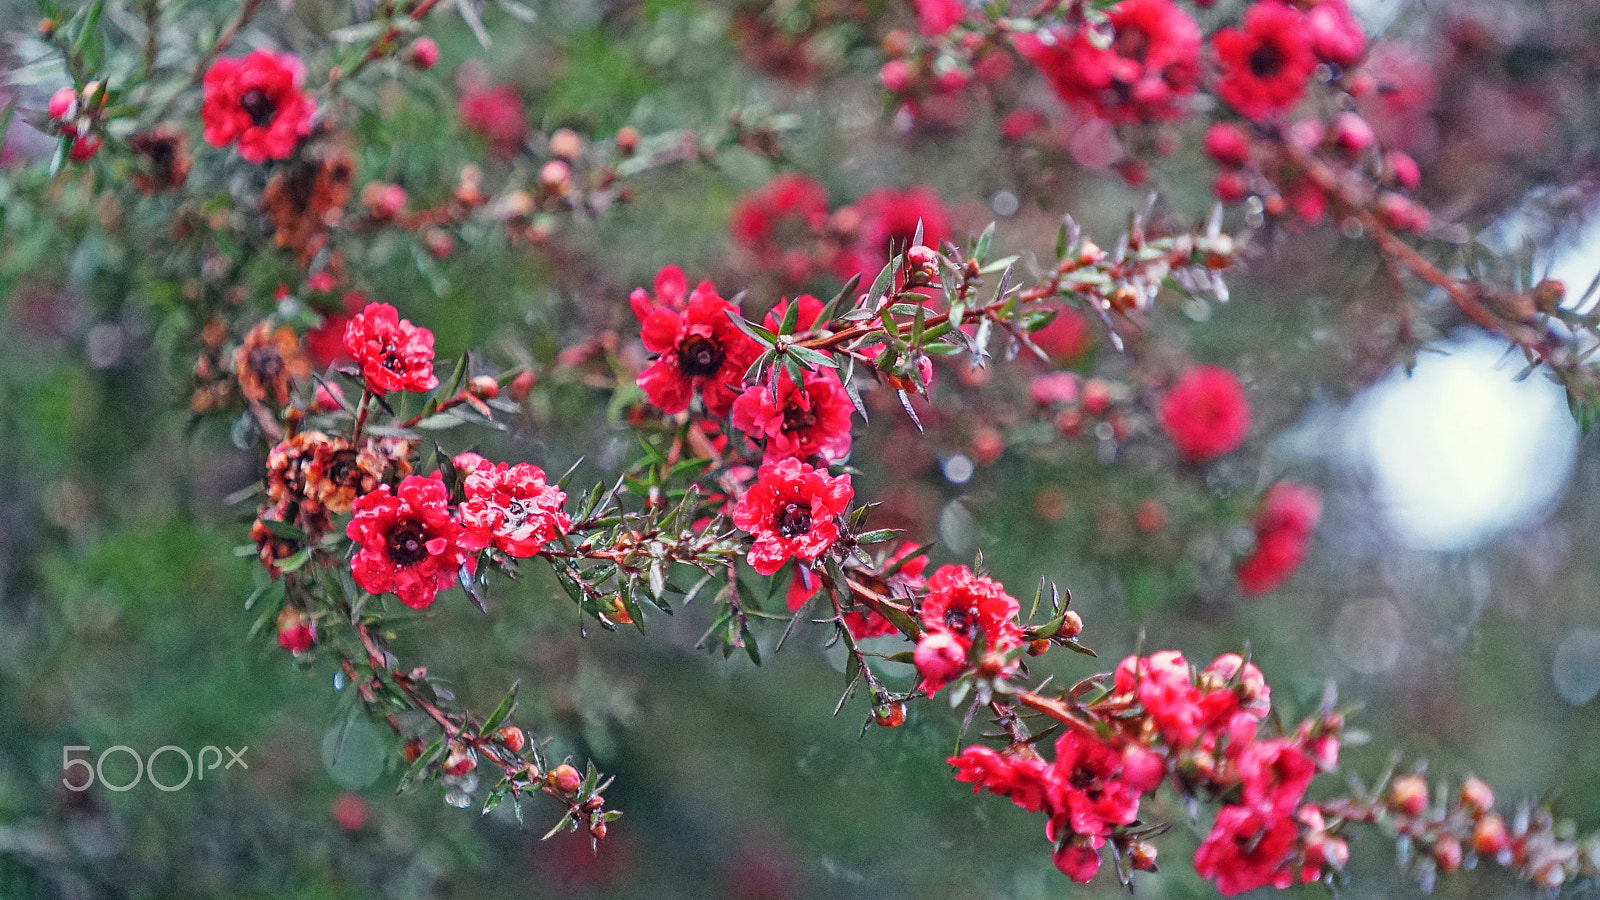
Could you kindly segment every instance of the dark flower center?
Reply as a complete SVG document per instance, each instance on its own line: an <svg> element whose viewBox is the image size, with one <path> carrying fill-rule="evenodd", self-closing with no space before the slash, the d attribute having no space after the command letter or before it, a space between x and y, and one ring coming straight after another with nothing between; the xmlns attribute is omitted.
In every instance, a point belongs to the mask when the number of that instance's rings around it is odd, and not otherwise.
<svg viewBox="0 0 1600 900"><path fill-rule="evenodd" d="M807 505L803 505L797 502L789 502L779 510L774 520L775 525L779 533L785 537L792 538L809 533L812 522L811 508Z"/></svg>
<svg viewBox="0 0 1600 900"><path fill-rule="evenodd" d="M266 380L271 381L277 379L284 370L284 365L281 355L275 346L265 345L253 348L248 357L250 369Z"/></svg>
<svg viewBox="0 0 1600 900"><path fill-rule="evenodd" d="M708 337L693 334L678 347L678 366L685 375L692 377L707 377L717 373L724 359L724 350L718 342Z"/></svg>
<svg viewBox="0 0 1600 900"><path fill-rule="evenodd" d="M1264 79L1273 77L1278 73L1284 61L1283 55L1277 46L1271 43L1262 43L1249 55L1248 62L1250 70L1255 77Z"/></svg>
<svg viewBox="0 0 1600 900"><path fill-rule="evenodd" d="M1086 790L1096 783L1097 779L1096 773L1086 766L1079 765L1075 767L1069 780L1072 786L1080 790Z"/></svg>
<svg viewBox="0 0 1600 900"><path fill-rule="evenodd" d="M412 566L422 561L428 555L426 548L427 536L420 523L413 521L405 521L398 524L389 531L386 537L386 551L392 562L399 566Z"/></svg>
<svg viewBox="0 0 1600 900"><path fill-rule="evenodd" d="M270 124L276 112L275 104L262 89L257 88L247 92L240 98L240 106L250 118L253 124L258 127L265 127Z"/></svg>
<svg viewBox="0 0 1600 900"><path fill-rule="evenodd" d="M974 622L971 611L965 608L952 608L946 611L945 620L946 627L957 634L966 634L972 629Z"/></svg>
<svg viewBox="0 0 1600 900"><path fill-rule="evenodd" d="M783 410L783 422L781 426L781 432L786 434L809 429L815 426L817 422L817 416L813 410L800 407L797 403L786 404Z"/></svg>
<svg viewBox="0 0 1600 900"><path fill-rule="evenodd" d="M357 451L353 449L338 450L332 454L327 470L329 480L336 485L343 487L355 486L360 480L361 472L357 465Z"/></svg>
<svg viewBox="0 0 1600 900"><path fill-rule="evenodd" d="M1115 38L1113 48L1116 54L1127 59L1143 61L1151 43L1149 36L1142 29L1134 28L1128 28L1117 31Z"/></svg>

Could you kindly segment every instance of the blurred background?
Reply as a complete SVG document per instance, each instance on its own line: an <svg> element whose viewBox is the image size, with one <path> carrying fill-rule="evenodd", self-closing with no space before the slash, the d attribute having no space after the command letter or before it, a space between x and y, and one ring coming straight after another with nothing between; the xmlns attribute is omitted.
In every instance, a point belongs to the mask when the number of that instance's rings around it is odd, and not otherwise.
<svg viewBox="0 0 1600 900"><path fill-rule="evenodd" d="M711 618L703 604L649 620L645 633L587 631L565 595L541 577L494 585L487 617L453 591L401 633L397 649L484 710L520 678L519 723L550 739L549 755L591 760L617 779L606 798L625 813L596 854L575 834L543 840L551 808L454 809L432 785L397 795L391 737L368 723L317 653L292 662L243 604L262 577L247 536L254 508L225 502L259 477L258 460L235 447L227 417L192 419L185 329L137 256L92 226L114 213L67 188L39 205L21 190L51 143L19 120L5 145L5 239L0 254L0 897L465 898L516 896L785 898L1114 896L1114 878L1074 887L1051 864L1041 818L953 781L945 759L961 744L959 715L940 701L914 705L904 727L862 729L870 711L859 697L833 718L844 668L824 626L802 626L779 653L765 633L762 665L693 648ZM1502 345L1456 325L1436 297L1430 346L1413 358L1385 339L1368 247L1328 225L1263 232L1226 305L1188 301L1158 324L1173 345L1244 377L1257 418L1246 448L1204 472L1175 469L1156 441L1118 445L995 417L993 397L1019 396L1043 365L1023 359L976 378L946 367L921 439L885 390L868 397L872 423L857 428L858 497L885 501L878 519L933 543L936 563L982 560L1024 600L1041 578L1070 589L1098 661L1057 651L1033 668L1071 681L1108 668L1137 646L1180 649L1194 662L1249 645L1287 719L1312 709L1332 681L1372 741L1343 755L1345 770L1370 781L1399 753L1443 779L1479 774L1507 800L1541 795L1588 832L1600 824L1600 504L1600 444L1579 434L1558 387L1521 371ZM729 240L735 205L781 170L808 172L840 207L878 188L926 185L939 193L957 241L997 219L996 248L1048 255L1063 213L1109 244L1153 188L1169 221L1198 222L1208 211L1211 168L1195 150L1198 131L1136 187L1112 170L1120 150L1035 85L1012 99L1045 111L1048 133L1035 143L1001 142L997 113L970 97L957 109L896 110L877 86L883 35L915 21L897 2L581 2L484 7L489 48L449 9L430 26L444 53L432 72L376 82L370 105L348 122L362 147L357 183L382 176L421 198L448 193L462 159L495 162L484 137L456 124L458 103L487 86L510 85L541 133L562 125L589 136L724 128L731 112L777 124L783 159L744 146L642 175L603 217L567 217L541 247L465 232L450 257L434 260L403 239L378 238L350 266L370 294L438 333L441 358L483 347L491 359L550 371L508 433L445 438L559 473L583 456L574 484L592 484L627 462L632 438L606 418L607 392L552 367L559 349L613 329L623 357L642 358L625 296L668 262L752 297L747 311L804 288L829 297L833 276L779 277ZM1600 6L1590 2L1452 4L1446 9L1394 0L1356 7L1404 90L1379 93L1368 118L1423 163L1423 198L1461 233L1566 279L1573 298L1600 270L1600 230L1582 226L1595 197L1595 93ZM1251 538L1242 514L1260 487L1284 475L1318 486L1326 504L1310 561L1287 586L1253 601L1238 596L1228 562ZM178 791L63 788L63 747L239 748L249 768L218 769ZM1213 897L1187 861L1202 832L1176 804L1155 805L1176 827L1160 844L1162 873L1139 879L1141 897ZM271 8L241 40L287 46L349 20L344 5L291 0ZM37 108L53 87L26 66L37 9L1 6L12 96ZM1356 840L1347 897L1415 896L1384 839ZM1520 897L1531 892L1488 872L1462 872L1436 888L1445 897ZM1091 340L1054 364L1116 378L1124 364ZM133 759L114 753L101 770L116 784L134 777ZM264 304L279 272L261 267L251 274ZM184 772L170 754L156 766L167 784ZM231 5L187 6L221 22Z"/></svg>

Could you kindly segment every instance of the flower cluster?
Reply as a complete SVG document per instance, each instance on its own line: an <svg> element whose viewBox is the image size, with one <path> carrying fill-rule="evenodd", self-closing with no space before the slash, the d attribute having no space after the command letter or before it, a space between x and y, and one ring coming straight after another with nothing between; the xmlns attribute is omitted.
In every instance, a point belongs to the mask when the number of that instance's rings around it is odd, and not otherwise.
<svg viewBox="0 0 1600 900"><path fill-rule="evenodd" d="M1303 723L1292 736L1266 737L1259 733L1270 710L1270 690L1258 669L1235 654L1225 654L1197 674L1177 651L1163 651L1146 657L1130 656L1117 666L1105 697L1077 714L1093 715L1095 724L1068 717L1069 727L1056 742L1054 762L1043 761L1027 743L1017 743L999 752L977 745L950 759L958 779L1007 797L1026 809L1048 813L1047 835L1056 845L1055 862L1069 878L1086 883L1098 872L1107 841L1134 857L1139 800L1168 782L1185 795L1227 801L1196 857L1196 869L1227 895L1262 886L1314 880L1348 858L1342 840L1327 833L1319 809L1303 801L1315 774L1333 768L1338 755L1340 719L1330 715Z"/></svg>
<svg viewBox="0 0 1600 900"><path fill-rule="evenodd" d="M1045 75L1058 95L1070 104L1118 124L1171 121L1183 117L1187 98L1195 92L1199 84L1201 32L1194 20L1171 0L1126 0L1109 8L1107 18L1114 37L1108 47L1082 29L1021 34L1014 39L1019 53Z"/></svg>
<svg viewBox="0 0 1600 900"><path fill-rule="evenodd" d="M546 543L570 530L571 520L561 507L567 496L558 487L546 483L544 472L536 466L525 463L511 465L484 461L477 464L463 480L464 500L460 508L461 521L466 534L465 544L475 551L490 545L511 557L522 558L535 555Z"/></svg>
<svg viewBox="0 0 1600 900"><path fill-rule="evenodd" d="M843 281L859 273L873 274L890 260L890 248L905 249L921 224L924 245L936 247L952 236L951 217L938 196L924 187L901 190L881 188L868 193L854 203L828 211L826 191L815 180L803 175L785 173L741 198L729 226L733 243L751 253L763 267L779 272L788 284L801 284L816 271L824 269Z"/></svg>

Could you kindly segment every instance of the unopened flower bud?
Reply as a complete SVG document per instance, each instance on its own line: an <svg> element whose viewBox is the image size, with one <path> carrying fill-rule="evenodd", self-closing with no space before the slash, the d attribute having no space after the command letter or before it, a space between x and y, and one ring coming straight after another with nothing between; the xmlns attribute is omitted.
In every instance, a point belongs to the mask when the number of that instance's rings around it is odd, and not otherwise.
<svg viewBox="0 0 1600 900"><path fill-rule="evenodd" d="M583 150L583 139L573 130L566 128L561 128L553 133L549 142L549 148L552 155L561 159L570 161L578 156Z"/></svg>
<svg viewBox="0 0 1600 900"><path fill-rule="evenodd" d="M547 775L547 783L558 792L565 795L571 795L576 793L583 783L583 778L576 768L568 764L562 764L549 771Z"/></svg>
<svg viewBox="0 0 1600 900"><path fill-rule="evenodd" d="M1494 805L1494 795L1490 786L1482 780L1474 777L1466 779L1461 788L1461 802L1464 809L1475 818L1491 810Z"/></svg>
<svg viewBox="0 0 1600 900"><path fill-rule="evenodd" d="M1131 868L1136 871L1157 871L1156 863L1157 851L1153 845L1145 841L1135 839L1128 847L1128 859Z"/></svg>
<svg viewBox="0 0 1600 900"><path fill-rule="evenodd" d="M315 622L303 610L293 606L284 606L276 620L278 642L283 649L295 655L305 652L315 644L316 636Z"/></svg>
<svg viewBox="0 0 1600 900"><path fill-rule="evenodd" d="M513 753L520 753L526 745L525 733L519 728L512 726L500 728L495 734L496 740L508 750Z"/></svg>
<svg viewBox="0 0 1600 900"><path fill-rule="evenodd" d="M342 408L344 400L342 390L337 383L326 382L318 384L314 397L315 407L317 411L325 413L335 412Z"/></svg>
<svg viewBox="0 0 1600 900"><path fill-rule="evenodd" d="M523 370L510 383L510 398L519 403L524 401L536 382L536 377L531 370Z"/></svg>
<svg viewBox="0 0 1600 900"><path fill-rule="evenodd" d="M939 254L927 246L917 245L906 250L905 259L909 280L913 284L930 284L936 282L939 276Z"/></svg>
<svg viewBox="0 0 1600 900"><path fill-rule="evenodd" d="M1456 838L1447 835L1437 840L1432 849L1431 854L1440 871L1446 874L1454 873L1459 867L1462 861L1463 851L1460 843Z"/></svg>
<svg viewBox="0 0 1600 900"><path fill-rule="evenodd" d="M624 156L630 156L637 150L640 139L640 132L632 126L626 126L617 132L615 140L617 151Z"/></svg>
<svg viewBox="0 0 1600 900"><path fill-rule="evenodd" d="M965 671L967 664L967 649L959 638L947 631L933 631L924 635L915 648L914 661L918 673L929 686L929 690L936 690Z"/></svg>
<svg viewBox="0 0 1600 900"><path fill-rule="evenodd" d="M421 756L425 749L422 741L418 738L408 739L402 749L401 756L402 760L408 764L416 762Z"/></svg>
<svg viewBox="0 0 1600 900"><path fill-rule="evenodd" d="M76 91L71 87L63 87L58 90L50 97L47 107L48 115L54 120L63 121L75 114L78 98Z"/></svg>
<svg viewBox="0 0 1600 900"><path fill-rule="evenodd" d="M1489 813L1478 820L1474 827L1471 840L1472 847L1475 852L1486 857L1496 857L1510 847L1510 839L1504 819L1499 814Z"/></svg>
<svg viewBox="0 0 1600 900"><path fill-rule="evenodd" d="M1545 278L1536 284L1532 290L1532 294L1535 306L1540 312L1551 313L1559 308L1566 295L1566 290L1563 282L1556 279Z"/></svg>
<svg viewBox="0 0 1600 900"><path fill-rule="evenodd" d="M1392 808L1410 816L1417 816L1422 814L1428 806L1428 788L1425 780L1419 775L1407 775L1396 778L1390 787L1388 803Z"/></svg>
<svg viewBox="0 0 1600 900"><path fill-rule="evenodd" d="M436 259L443 259L449 257L454 252L454 241L450 234L442 229L430 228L423 235L424 246L429 254Z"/></svg>
<svg viewBox="0 0 1600 900"><path fill-rule="evenodd" d="M601 840L605 838L608 830L607 825L604 821L597 821L591 824L590 829L591 837L597 840Z"/></svg>
<svg viewBox="0 0 1600 900"><path fill-rule="evenodd" d="M542 186L547 192L558 195L564 195L571 190L571 170L569 165L564 161L558 159L547 162L540 170L540 181Z"/></svg>
<svg viewBox="0 0 1600 900"><path fill-rule="evenodd" d="M1080 615L1072 610L1066 610L1063 614L1061 626L1056 636L1060 638L1070 639L1075 638L1081 634L1083 629L1083 621Z"/></svg>
<svg viewBox="0 0 1600 900"><path fill-rule="evenodd" d="M877 706L874 710L874 719L877 725L890 728L898 727L904 723L906 717L905 706L902 702L894 701Z"/></svg>
<svg viewBox="0 0 1600 900"><path fill-rule="evenodd" d="M1364 151L1374 143L1375 136L1371 125L1357 113L1347 111L1340 114L1334 125L1333 136L1334 142L1341 150L1353 155Z"/></svg>
<svg viewBox="0 0 1600 900"><path fill-rule="evenodd" d="M910 67L903 59L890 59L881 68L879 74L879 81L886 90L894 94L904 94L909 90L913 79L913 73Z"/></svg>
<svg viewBox="0 0 1600 900"><path fill-rule="evenodd" d="M407 198L406 190L398 185L381 182L371 182L362 189L362 201L373 218L382 221L392 219L403 213Z"/></svg>
<svg viewBox="0 0 1600 900"><path fill-rule="evenodd" d="M469 390L472 395L482 399L493 399L499 396L500 388L497 380L491 376L475 376L469 383Z"/></svg>
<svg viewBox="0 0 1600 900"><path fill-rule="evenodd" d="M77 137L73 142L69 151L69 156L73 161L82 162L88 160L96 154L100 148L102 143L101 138L96 135L90 134Z"/></svg>
<svg viewBox="0 0 1600 900"><path fill-rule="evenodd" d="M457 777L464 775L476 768L477 761L475 752L464 745L457 743L451 743L442 768L444 774Z"/></svg>
<svg viewBox="0 0 1600 900"><path fill-rule="evenodd" d="M420 71L429 69L437 63L440 53L438 45L432 38L420 37L410 45L405 54L406 61L414 68Z"/></svg>

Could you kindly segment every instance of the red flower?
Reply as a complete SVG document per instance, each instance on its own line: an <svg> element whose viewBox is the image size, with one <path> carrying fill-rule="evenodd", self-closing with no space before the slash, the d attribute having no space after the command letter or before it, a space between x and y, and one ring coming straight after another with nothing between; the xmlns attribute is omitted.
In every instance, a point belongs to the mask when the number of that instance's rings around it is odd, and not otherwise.
<svg viewBox="0 0 1600 900"><path fill-rule="evenodd" d="M641 288L634 291L629 301L641 324L641 339L648 350L661 356L640 374L637 382L651 402L668 414L686 410L695 392L699 392L707 414L720 417L726 415L740 391L746 371L760 354L761 346L736 327L728 316L738 308L718 295L711 282L702 282L684 302L682 272L675 267L666 267L658 274L654 302Z"/></svg>
<svg viewBox="0 0 1600 900"><path fill-rule="evenodd" d="M1162 651L1146 657L1129 656L1120 663L1114 674L1114 690L1119 694L1133 694L1170 745L1176 748L1186 747L1195 743L1207 725L1206 711L1201 704L1201 692L1195 687L1188 663L1178 651Z"/></svg>
<svg viewBox="0 0 1600 900"><path fill-rule="evenodd" d="M1017 39L1018 51L1044 73L1061 99L1119 125L1180 119L1186 111L1182 101L1195 92L1199 78L1200 28L1188 14L1169 0L1125 0L1107 10L1114 37L1110 47L1098 47L1082 29L1070 35L1025 35Z"/></svg>
<svg viewBox="0 0 1600 900"><path fill-rule="evenodd" d="M1256 548L1239 565L1236 572L1241 591L1252 596L1271 590L1286 581L1300 566L1304 560L1321 510L1321 501L1317 492L1307 487L1289 482L1279 482L1268 490L1256 522Z"/></svg>
<svg viewBox="0 0 1600 900"><path fill-rule="evenodd" d="M1264 717L1270 712L1270 689L1259 669L1236 653L1228 653L1220 656L1201 673L1200 687L1205 693L1202 699L1211 721L1220 721L1237 711L1243 711L1259 718Z"/></svg>
<svg viewBox="0 0 1600 900"><path fill-rule="evenodd" d="M828 463L836 462L848 455L851 444L850 423L854 408L837 376L831 368L816 372L806 371L798 388L786 371L779 375L776 402L768 384L748 386L732 405L732 425L764 444L764 461L770 461L790 457L808 460L819 456Z"/></svg>
<svg viewBox="0 0 1600 900"><path fill-rule="evenodd" d="M1130 824L1138 817L1139 793L1120 778L1124 758L1122 753L1102 741L1069 729L1058 738L1055 746L1056 754L1048 793L1052 815L1049 829L1053 835L1065 829L1080 835L1104 836L1116 825Z"/></svg>
<svg viewBox="0 0 1600 900"><path fill-rule="evenodd" d="M935 193L919 187L901 191L883 188L870 192L852 205L838 211L833 217L834 225L844 233L846 243L832 255L829 266L839 279L847 279L860 272L868 283L890 259L889 248L894 245L902 249L910 245L920 219L923 227L923 245L937 248L950 234L949 215Z"/></svg>
<svg viewBox="0 0 1600 900"><path fill-rule="evenodd" d="M1239 378L1226 369L1208 365L1198 365L1190 368L1179 377L1161 401L1159 412L1160 424L1186 461L1195 462L1212 458L1235 450L1242 444L1250 427L1251 413L1249 404Z"/></svg>
<svg viewBox="0 0 1600 900"><path fill-rule="evenodd" d="M464 90L458 104L458 114L464 127L489 141L492 152L498 156L507 157L514 156L525 138L527 126L526 113L521 96L509 85L491 87L476 85Z"/></svg>
<svg viewBox="0 0 1600 900"><path fill-rule="evenodd" d="M854 495L849 475L829 476L826 471L790 458L761 466L756 483L739 500L733 511L734 525L756 537L747 559L759 574L774 575L792 556L808 561L816 560L837 541L840 534L838 520Z"/></svg>
<svg viewBox="0 0 1600 900"><path fill-rule="evenodd" d="M764 186L746 195L736 206L730 222L730 231L735 243L750 250L762 266L781 269L789 281L800 282L810 275L811 259L806 246L811 237L825 229L828 215L826 192L818 182L806 175L785 173L775 177Z"/></svg>
<svg viewBox="0 0 1600 900"><path fill-rule="evenodd" d="M525 463L514 464L482 462L476 465L463 481L464 500L460 509L466 544L474 550L491 545L513 557L528 557L537 553L546 543L570 529L570 518L560 509L567 496L560 489L545 482L545 473L538 467Z"/></svg>
<svg viewBox="0 0 1600 900"><path fill-rule="evenodd" d="M957 755L946 760L957 769L955 780L974 784L974 794L983 789L1013 800L1016 804L1031 812L1039 812L1045 807L1048 765L1032 751L999 753L988 747L975 745L965 748Z"/></svg>
<svg viewBox="0 0 1600 900"><path fill-rule="evenodd" d="M931 37L936 37L945 33L966 17L968 11L963 0L911 0L919 21L919 26L923 33Z"/></svg>
<svg viewBox="0 0 1600 900"><path fill-rule="evenodd" d="M1365 35L1344 0L1318 0L1306 14L1306 23L1312 36L1312 49L1319 58L1346 69L1359 62L1366 49Z"/></svg>
<svg viewBox="0 0 1600 900"><path fill-rule="evenodd" d="M353 517L345 532L360 547L352 562L352 573L357 584L370 593L394 592L406 606L421 609L431 605L438 592L454 583L462 566L472 569L476 560L463 542L462 528L451 515L446 488L438 472L429 477L407 476L394 491L386 483L355 501Z"/></svg>
<svg viewBox="0 0 1600 900"><path fill-rule="evenodd" d="M292 154L300 140L310 132L314 105L301 88L305 68L299 58L291 54L258 49L243 57L224 57L216 60L204 76L202 117L204 139L213 146L220 147L237 141L240 157L253 163L286 158Z"/></svg>
<svg viewBox="0 0 1600 900"><path fill-rule="evenodd" d="M1006 593L1002 585L986 577L976 575L965 566L947 565L939 568L929 580L927 597L922 604L921 617L924 626L930 630L951 632L970 644L981 630L989 651L1004 652L1020 645L1023 633L1015 621L1020 609L1018 602Z"/></svg>
<svg viewBox="0 0 1600 900"><path fill-rule="evenodd" d="M810 294L801 294L792 301L800 306L796 316L795 334L804 333L815 329L824 306L822 301ZM788 311L790 299L784 298L779 300L768 313L763 322L764 326L776 333Z"/></svg>
<svg viewBox="0 0 1600 900"><path fill-rule="evenodd" d="M1053 860L1057 867L1072 880L1079 883L1088 883L1093 880L1101 865L1101 857L1099 849L1104 843L1104 837L1095 836L1075 839L1059 847L1053 854Z"/></svg>
<svg viewBox="0 0 1600 900"><path fill-rule="evenodd" d="M1294 811L1304 796L1317 771L1316 765L1298 742L1285 738L1274 738L1251 743L1237 756L1244 803L1269 816L1286 816Z"/></svg>
<svg viewBox="0 0 1600 900"><path fill-rule="evenodd" d="M1069 307L1063 306L1049 323L1039 330L1032 332L1030 336L1034 343L1057 363L1064 364L1070 363L1084 352L1093 341L1093 333L1090 324L1084 315Z"/></svg>
<svg viewBox="0 0 1600 900"><path fill-rule="evenodd" d="M1268 885L1281 889L1289 887L1295 879L1292 855L1298 843L1299 828L1293 819L1285 816L1268 816L1248 807L1231 805L1221 808L1211 831L1196 851L1194 868L1203 877L1214 880L1220 893L1231 896Z"/></svg>
<svg viewBox="0 0 1600 900"><path fill-rule="evenodd" d="M1247 118L1259 121L1291 108L1299 101L1317 63L1305 17L1300 12L1275 0L1266 0L1251 7L1244 17L1242 30L1226 27L1212 38L1222 69L1216 90L1222 99Z"/></svg>
<svg viewBox="0 0 1600 900"><path fill-rule="evenodd" d="M302 341L308 354L318 368L324 369L335 363L350 360L349 354L344 345L343 338L351 318L367 303L365 298L360 292L348 292L344 295L342 310L338 312L324 313L321 324L307 331Z"/></svg>
<svg viewBox="0 0 1600 900"><path fill-rule="evenodd" d="M396 309L387 303L369 304L353 317L345 331L344 343L353 360L361 366L363 379L370 390L381 395L397 390L427 391L437 387L438 381L433 371L434 339L432 332L399 318Z"/></svg>

